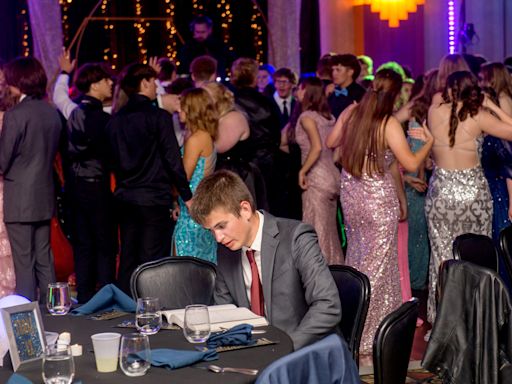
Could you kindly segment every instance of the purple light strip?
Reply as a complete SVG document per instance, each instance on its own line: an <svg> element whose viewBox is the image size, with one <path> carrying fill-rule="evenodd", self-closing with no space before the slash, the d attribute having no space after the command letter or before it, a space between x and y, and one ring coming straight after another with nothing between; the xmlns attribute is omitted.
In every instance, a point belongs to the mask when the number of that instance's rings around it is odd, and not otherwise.
<svg viewBox="0 0 512 384"><path fill-rule="evenodd" d="M455 52L455 0L448 0L448 45L449 53L452 54Z"/></svg>

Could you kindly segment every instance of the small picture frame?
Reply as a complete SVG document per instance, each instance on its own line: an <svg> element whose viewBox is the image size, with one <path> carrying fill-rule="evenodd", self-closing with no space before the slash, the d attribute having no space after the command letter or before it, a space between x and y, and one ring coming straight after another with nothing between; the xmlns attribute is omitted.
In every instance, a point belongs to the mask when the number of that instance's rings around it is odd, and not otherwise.
<svg viewBox="0 0 512 384"><path fill-rule="evenodd" d="M38 302L32 302L26 304L0 309L1 314L5 329L9 342L9 349L14 372L21 365L42 358L46 347L46 341L43 323Z"/></svg>

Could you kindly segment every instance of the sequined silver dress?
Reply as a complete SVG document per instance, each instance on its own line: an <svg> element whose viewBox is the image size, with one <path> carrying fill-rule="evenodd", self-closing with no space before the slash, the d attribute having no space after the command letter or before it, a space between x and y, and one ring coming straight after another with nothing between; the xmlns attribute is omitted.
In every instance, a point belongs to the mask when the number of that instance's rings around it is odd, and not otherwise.
<svg viewBox="0 0 512 384"><path fill-rule="evenodd" d="M351 266L366 274L369 278L371 285L371 299L360 348L360 353L371 353L375 333L378 326L385 316L402 304L397 244L399 212L400 208L393 178L389 170L389 165L395 160L391 151L387 150L384 155L385 174L378 176L356 178L342 170L340 196L346 228L347 242L346 264Z"/></svg>
<svg viewBox="0 0 512 384"><path fill-rule="evenodd" d="M491 236L492 224L492 198L482 168L478 166L473 168L458 170L449 170L436 167L429 183L429 187L425 202L425 206L431 250L429 269L428 321L433 324L436 312L435 296L439 267L444 260L453 259L452 246L453 242L457 236L467 233L481 234Z"/></svg>

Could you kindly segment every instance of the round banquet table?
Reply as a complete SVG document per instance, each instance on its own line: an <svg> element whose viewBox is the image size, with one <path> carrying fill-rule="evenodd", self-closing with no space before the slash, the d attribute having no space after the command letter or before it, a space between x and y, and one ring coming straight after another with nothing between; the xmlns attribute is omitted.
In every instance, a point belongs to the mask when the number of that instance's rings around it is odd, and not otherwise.
<svg viewBox="0 0 512 384"><path fill-rule="evenodd" d="M211 372L206 369L197 369L212 364L220 366L248 368L261 370L277 359L292 352L293 346L291 339L286 333L272 326L256 328L267 331L263 334L253 335L254 339L262 337L279 342L275 344L223 352L219 353L219 359L211 362L199 362L192 366L171 370L152 366L144 376L138 377L129 377L123 374L119 366L116 372L110 373L97 373L92 344L90 336L95 333L108 332L130 333L136 331L132 328L120 328L115 325L134 316L133 314L110 320L92 320L85 316L51 316L43 309L41 309L45 331L61 333L66 331L71 333L71 344L79 344L83 346L83 355L75 358L75 382L80 381L84 384L97 384L132 383L142 384L149 383L153 384L162 383L227 383L252 383L256 380L256 376L250 376L237 373L217 373ZM166 348L190 350L194 350L195 345L188 343L184 337L181 330L161 330L155 335L149 336L151 348ZM41 360L23 364L19 367L17 372L31 380L35 384L42 383L41 370ZM8 353L4 360L4 367L0 367L0 383L6 383L13 372Z"/></svg>

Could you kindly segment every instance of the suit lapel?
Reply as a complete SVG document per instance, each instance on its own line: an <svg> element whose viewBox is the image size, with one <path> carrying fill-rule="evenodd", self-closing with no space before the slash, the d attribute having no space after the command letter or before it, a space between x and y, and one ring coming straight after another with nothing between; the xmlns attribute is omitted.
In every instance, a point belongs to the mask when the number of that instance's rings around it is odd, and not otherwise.
<svg viewBox="0 0 512 384"><path fill-rule="evenodd" d="M236 252L234 267L232 270L232 280L236 288L232 291L237 293L239 297L236 298L236 302L237 301L241 307L246 307L250 308L250 303L246 293L246 288L243 277L243 270L241 257L245 257L240 250Z"/></svg>
<svg viewBox="0 0 512 384"><path fill-rule="evenodd" d="M267 318L271 321L272 309L272 279L276 253L279 241L276 237L279 232L276 219L271 215L265 212L264 213L264 219L262 239L261 259L262 283L264 297L267 314Z"/></svg>

